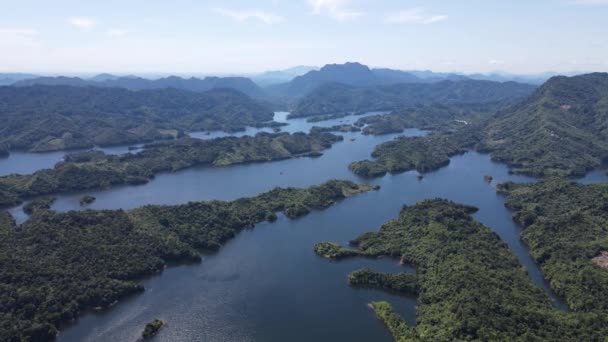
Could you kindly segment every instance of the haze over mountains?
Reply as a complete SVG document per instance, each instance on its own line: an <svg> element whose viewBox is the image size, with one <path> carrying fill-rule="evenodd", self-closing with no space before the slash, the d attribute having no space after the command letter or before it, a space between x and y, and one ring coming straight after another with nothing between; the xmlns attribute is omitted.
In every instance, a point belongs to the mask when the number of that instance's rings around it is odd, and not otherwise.
<svg viewBox="0 0 608 342"><path fill-rule="evenodd" d="M430 83L451 80L455 81L469 79L495 81L499 82L514 81L522 83L541 84L556 73L548 73L533 75L514 75L500 72L489 74L466 74L411 70L405 71L386 68L371 68L358 63L329 64L321 68L313 66L298 66L282 70L270 71L251 76L209 77L204 78L171 76L157 78L129 75L115 75L107 73L103 73L90 77L59 75L61 76L49 76L21 73L0 73L0 85L27 85L36 84L59 85L121 87L133 90L152 89L167 87L197 91L205 91L213 88L224 87L234 88L251 96L261 96L260 88L267 88L271 93L276 92L284 96L301 96L320 84L324 82L338 82L353 85L362 85L404 83Z"/></svg>

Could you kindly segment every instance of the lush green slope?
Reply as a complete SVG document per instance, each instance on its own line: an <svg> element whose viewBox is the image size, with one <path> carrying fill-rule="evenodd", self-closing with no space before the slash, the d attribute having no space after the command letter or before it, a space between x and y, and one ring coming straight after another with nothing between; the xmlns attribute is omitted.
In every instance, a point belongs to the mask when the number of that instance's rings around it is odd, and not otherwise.
<svg viewBox="0 0 608 342"><path fill-rule="evenodd" d="M376 86L359 87L336 83L325 84L317 88L308 95L297 102L292 111L291 117L299 117L346 112L361 112L391 110L403 108L408 108L418 105L443 104L482 104L513 101L523 98L532 92L535 88L534 86L512 82L501 83L488 81L479 81L468 80L464 81L446 81L428 84L422 83L412 83Z"/></svg>
<svg viewBox="0 0 608 342"><path fill-rule="evenodd" d="M508 195L507 206L515 212L514 219L523 226L522 240L529 246L531 254L557 294L564 298L571 309L579 311L608 311L608 269L602 268L595 264L603 259L608 260L608 255L603 257L602 252L608 252L608 184L581 185L558 179L550 179L534 184L518 184L508 183L499 185L499 190Z"/></svg>
<svg viewBox="0 0 608 342"><path fill-rule="evenodd" d="M60 86L34 86L32 87L0 87L0 120L4 123L0 128L0 145L8 144L12 149L42 151L89 147L95 145L123 144L175 137L183 130L237 130L249 126L259 125L273 119L272 111L241 93L231 90L216 90L200 93L171 89L150 90L137 92L115 88L78 87Z"/></svg>
<svg viewBox="0 0 608 342"><path fill-rule="evenodd" d="M517 259L495 233L469 216L477 209L437 199L424 201L412 206L403 208L398 218L383 225L378 232L365 233L351 242L359 248L359 254L367 256L395 256L416 266L416 283L418 288L417 323L415 327L408 327L390 307L387 303L372 303L373 308L389 328L397 341L580 341L601 341L608 333L608 315L605 311L568 313L553 309L548 298L541 289L534 285ZM383 279L378 273L360 277L355 274L361 284L379 284L378 279L396 280L395 274ZM392 282L381 281L383 289ZM411 290L411 286L404 286L406 294Z"/></svg>
<svg viewBox="0 0 608 342"><path fill-rule="evenodd" d="M358 119L354 125L358 127L363 127L363 134L376 135L398 133L402 132L408 128L416 128L428 130L449 130L456 129L471 123L477 123L481 120L485 120L494 115L497 110L502 108L502 104L494 103L490 104L464 105L443 105L439 104L413 107L414 108L401 109L388 114L368 116Z"/></svg>
<svg viewBox="0 0 608 342"><path fill-rule="evenodd" d="M597 73L571 77L553 77L523 102L502 113L489 123L482 148L491 152L494 159L508 163L516 171L540 176L549 175L582 175L590 169L600 166L608 159L608 74Z"/></svg>
<svg viewBox="0 0 608 342"><path fill-rule="evenodd" d="M359 192L372 190L372 187L345 181L331 181L321 185L305 189L279 188L252 198L241 199L231 202L195 202L174 206L148 206L129 211L113 210L58 213L42 210L36 211L32 217L16 230L6 213L0 213L0 310L0 341L48 341L54 338L59 324L73 319L86 309L108 307L124 296L144 290L137 280L140 276L161 272L169 261L200 261L199 249L219 249L225 241L231 238L241 230L262 221L276 219L275 212L281 211L291 218L301 217L314 209L324 209L338 201Z"/></svg>
<svg viewBox="0 0 608 342"><path fill-rule="evenodd" d="M343 138L329 133L313 131L309 134L302 133L286 134L288 133L277 134L261 133L255 136L232 137L204 140L185 138L170 142L147 145L144 150L135 154L128 154L119 156L107 155L100 151L68 154L63 162L58 163L53 169L44 169L29 175L11 175L0 177L0 205L11 205L23 198L42 195L109 187L122 184L138 184L145 183L157 173L178 170L197 165L222 166L237 164L278 160L308 155L318 156L322 150L330 147L334 143Z"/></svg>
<svg viewBox="0 0 608 342"><path fill-rule="evenodd" d="M448 164L451 156L462 153L474 147L479 140L479 130L477 126L471 124L452 132L438 132L422 137L400 137L376 146L372 154L373 160L364 160L351 163L348 167L359 176L371 177L384 176L387 172L394 173L416 170L422 173L432 171Z"/></svg>

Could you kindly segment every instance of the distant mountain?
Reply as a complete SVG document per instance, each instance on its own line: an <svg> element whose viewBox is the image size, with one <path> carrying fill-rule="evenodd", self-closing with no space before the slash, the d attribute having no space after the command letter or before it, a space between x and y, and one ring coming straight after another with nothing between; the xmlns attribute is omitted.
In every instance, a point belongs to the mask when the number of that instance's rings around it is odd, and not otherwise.
<svg viewBox="0 0 608 342"><path fill-rule="evenodd" d="M390 110L421 105L438 104L481 104L501 102L508 103L525 97L536 88L532 85L509 82L502 83L487 81L465 80L463 81L445 81L433 83L403 83L370 87L359 87L338 83L325 84L298 101L292 111L292 115L296 117L347 112L361 112L383 110Z"/></svg>
<svg viewBox="0 0 608 342"><path fill-rule="evenodd" d="M508 163L517 172L543 176L556 174L561 175L582 175L587 171L608 162L608 73L594 73L572 77L553 77L521 103L500 114L488 124L482 148L491 152L494 159Z"/></svg>
<svg viewBox="0 0 608 342"><path fill-rule="evenodd" d="M119 78L121 77L110 74L106 73L102 73L90 78L89 81L102 82L111 80L115 80Z"/></svg>
<svg viewBox="0 0 608 342"><path fill-rule="evenodd" d="M26 87L0 87L0 142L0 146L8 146L12 149L38 151L44 151L91 147L97 145L128 144L178 136L181 131L202 130L240 130L248 126L257 126L273 119L273 112L266 106L235 90L227 89L216 89L204 92L193 92L170 88L135 91L120 88L68 86L55 85L51 86L35 85Z"/></svg>
<svg viewBox="0 0 608 342"><path fill-rule="evenodd" d="M290 81L296 77L303 75L309 72L314 70L318 70L320 68L313 66L297 66L288 69L276 71L268 71L253 77L253 81L262 86L267 86L275 84L285 83Z"/></svg>
<svg viewBox="0 0 608 342"><path fill-rule="evenodd" d="M263 97L264 91L251 80L243 77L207 77L203 79L195 78L186 79L181 77L173 76L152 80L134 76L118 77L108 74L101 74L90 80L86 80L76 77L41 77L19 81L13 85L18 86L45 85L64 85L84 87L110 87L123 88L136 91L169 88L199 92L208 91L212 89L227 88L236 90L249 96L258 98Z"/></svg>
<svg viewBox="0 0 608 342"><path fill-rule="evenodd" d="M6 85L10 85L16 82L27 79L39 77L37 75L21 73L0 73L0 86Z"/></svg>

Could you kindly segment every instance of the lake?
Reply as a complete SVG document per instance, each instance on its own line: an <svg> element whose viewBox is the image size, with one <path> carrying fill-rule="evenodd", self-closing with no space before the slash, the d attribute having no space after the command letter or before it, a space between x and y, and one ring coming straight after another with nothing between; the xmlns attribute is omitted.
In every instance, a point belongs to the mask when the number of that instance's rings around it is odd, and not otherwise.
<svg viewBox="0 0 608 342"><path fill-rule="evenodd" d="M381 186L380 191L363 194L347 199L324 211L316 211L298 220L290 220L281 215L276 222L260 224L237 235L217 253L206 255L200 264L169 267L162 274L143 280L146 291L122 301L110 310L87 314L61 332L58 341L137 341L146 323L156 318L164 320L167 324L156 337L156 341L391 341L390 334L367 306L370 301L383 300L390 302L409 324L415 324L415 298L395 295L375 290L353 289L345 282L348 273L364 266L383 272L413 271L412 267L402 266L394 259L359 259L331 262L314 255L313 244L322 241L347 242L364 232L378 230L383 223L397 216L402 205L415 203L426 198L442 197L480 208L473 216L497 233L508 245L528 271L531 279L553 299L556 307L564 307L550 290L519 238L520 228L513 223L510 212L504 207L504 198L496 193L494 184L509 180L518 182L535 181L528 177L509 174L506 165L492 162L488 155L470 152L453 158L448 166L426 175L419 181L417 172L408 172L367 181ZM352 174L347 167L350 162L368 158L375 145L401 135L418 136L426 133L412 128L401 134L376 137L352 133L343 134L345 139L324 152L321 158L301 158L274 162L217 168L200 167L158 176L148 184L88 192L98 199L89 208L101 209L132 208L147 204L173 204L212 199L230 200L245 196L252 196L277 186L311 186L333 178L366 181ZM52 208L59 211L80 210L79 198L83 193L60 195ZM353 117L318 123L306 123L304 119L290 120L284 131L307 130L312 125L330 126ZM606 181L604 173L592 173L584 182ZM484 174L495 178L491 184L484 182Z"/></svg>

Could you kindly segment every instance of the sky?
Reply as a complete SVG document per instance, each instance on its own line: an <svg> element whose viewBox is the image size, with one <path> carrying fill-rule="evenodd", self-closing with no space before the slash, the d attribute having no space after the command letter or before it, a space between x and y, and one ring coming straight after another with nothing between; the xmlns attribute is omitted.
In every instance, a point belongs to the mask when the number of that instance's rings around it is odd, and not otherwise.
<svg viewBox="0 0 608 342"><path fill-rule="evenodd" d="M306 0L170 0L77 0L0 0L0 72L69 73L95 73L102 72L127 73L226 74L254 73L300 65L318 65L356 61L372 66L409 70L427 70L465 73L503 71L520 74L548 72L608 71L608 0Z"/></svg>

